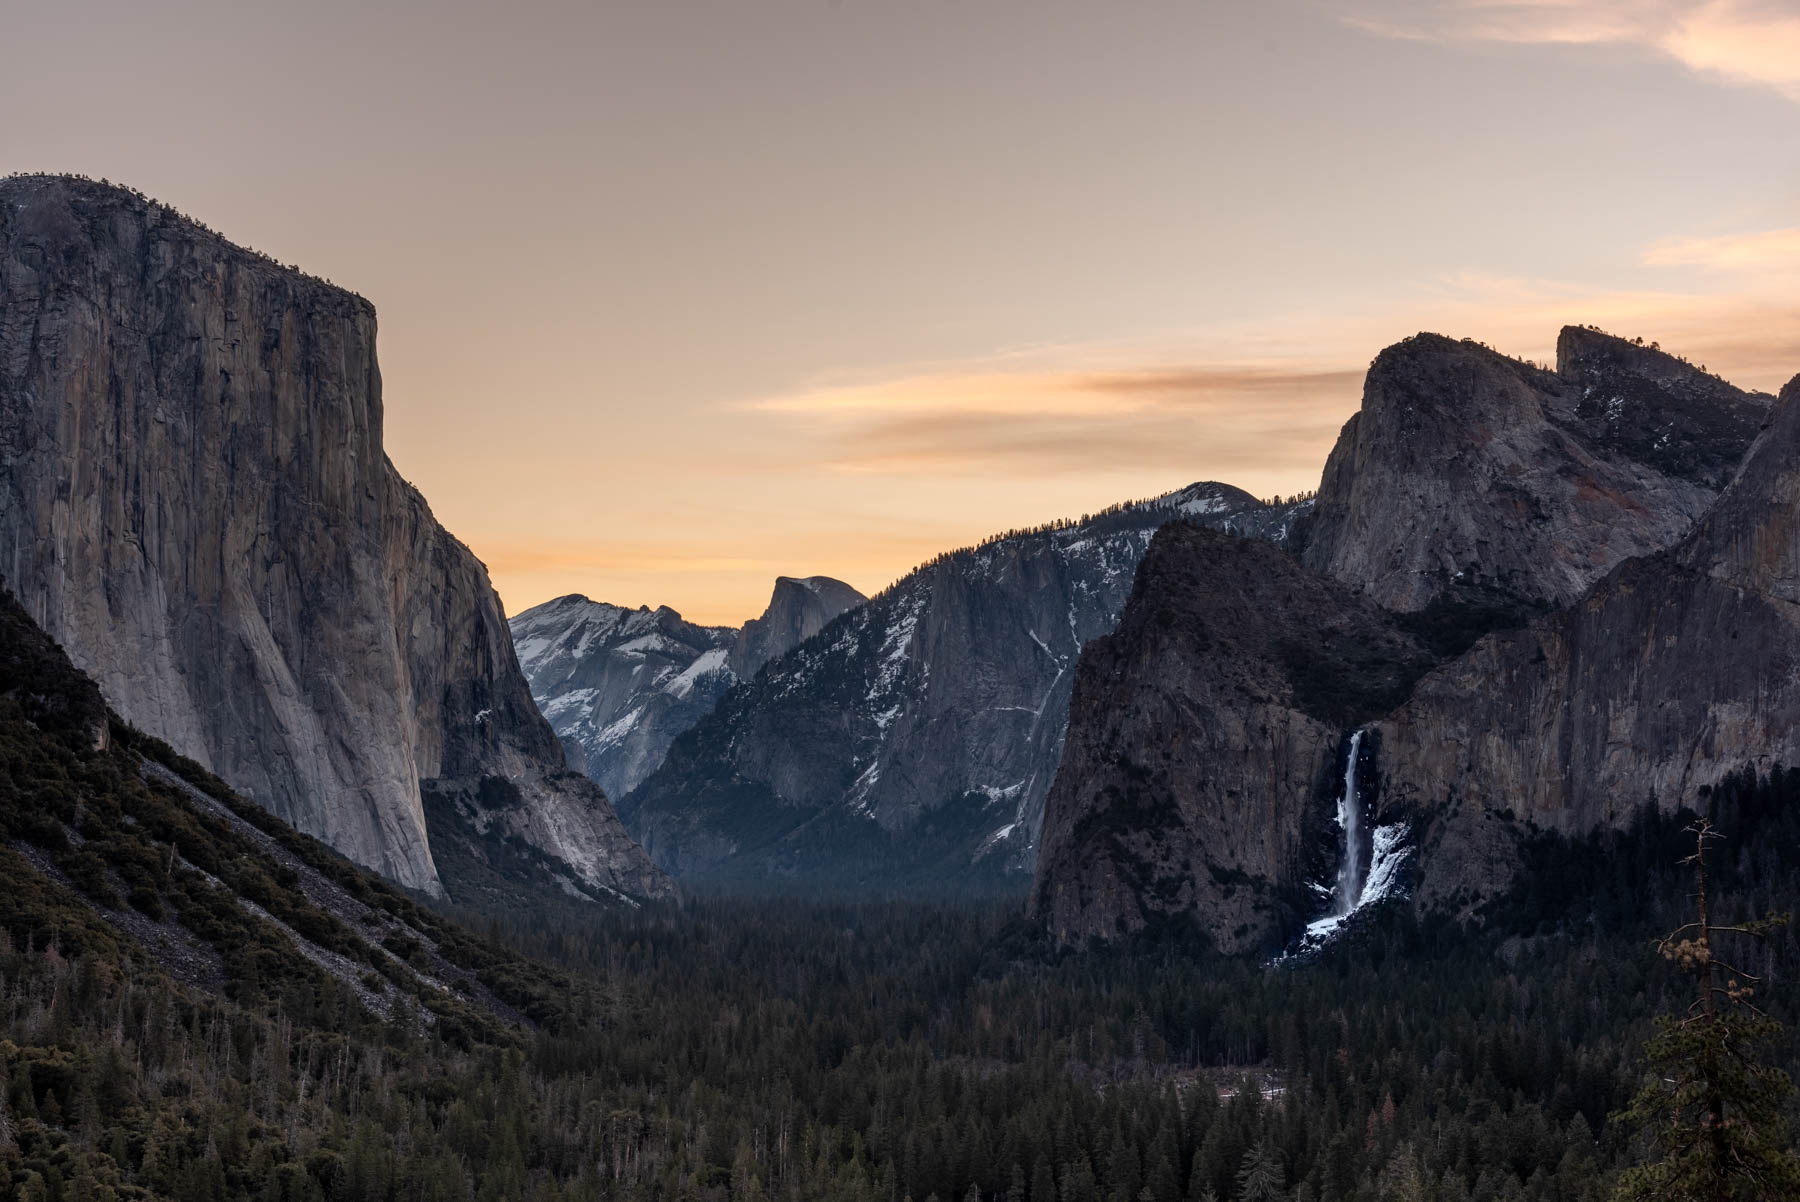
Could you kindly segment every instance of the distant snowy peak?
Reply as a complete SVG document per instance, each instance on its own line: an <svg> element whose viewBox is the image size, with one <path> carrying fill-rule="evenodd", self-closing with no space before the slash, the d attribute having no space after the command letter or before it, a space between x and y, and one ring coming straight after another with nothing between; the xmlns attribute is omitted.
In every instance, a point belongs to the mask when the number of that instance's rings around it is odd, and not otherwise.
<svg viewBox="0 0 1800 1202"><path fill-rule="evenodd" d="M508 620L520 668L525 668L527 677L580 673L580 663L598 650L645 654L657 650L682 660L687 647L704 651L737 636L732 626L696 626L667 606L629 608L588 599L577 592L531 608Z"/></svg>
<svg viewBox="0 0 1800 1202"><path fill-rule="evenodd" d="M694 625L669 606L631 608L592 600L577 593L563 596L523 612L509 621L519 661L540 709L585 770L610 796L623 796L661 763L670 743L702 717L738 680L752 677L764 662L793 648L865 598L851 586L827 576L779 577L766 612L742 628Z"/></svg>
<svg viewBox="0 0 1800 1202"><path fill-rule="evenodd" d="M521 613L509 621L518 658L536 702L565 744L579 748L586 772L611 796L622 796L659 763L668 743L702 714L736 681L726 662L739 634L734 628L696 625L668 606L627 608L571 593Z"/></svg>

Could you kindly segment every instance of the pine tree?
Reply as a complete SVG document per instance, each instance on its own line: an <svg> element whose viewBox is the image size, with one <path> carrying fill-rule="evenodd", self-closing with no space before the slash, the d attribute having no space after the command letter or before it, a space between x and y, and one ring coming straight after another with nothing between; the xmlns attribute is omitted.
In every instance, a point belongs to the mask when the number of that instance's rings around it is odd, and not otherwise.
<svg viewBox="0 0 1800 1202"><path fill-rule="evenodd" d="M732 1202L763 1202L764 1193L761 1179L757 1171L758 1166L749 1139L740 1138L735 1151L731 1179L731 1190Z"/></svg>
<svg viewBox="0 0 1800 1202"><path fill-rule="evenodd" d="M1682 926L1658 944L1662 955L1698 979L1699 995L1681 1020L1662 1015L1645 1051L1655 1072L1621 1117L1652 1129L1663 1158L1628 1170L1620 1179L1613 1202L1648 1202L1677 1199L1693 1202L1729 1202L1800 1197L1800 1162L1786 1141L1782 1106L1794 1087L1786 1073L1759 1060L1758 1050L1784 1030L1753 1003L1755 977L1720 960L1713 938L1726 931L1761 938L1778 920L1719 927L1711 922L1705 862L1706 845L1718 837L1709 822L1702 820L1688 828L1696 840L1696 853L1682 862L1695 866L1699 920Z"/></svg>
<svg viewBox="0 0 1800 1202"><path fill-rule="evenodd" d="M1047 1158L1040 1156L1034 1170L1029 1202L1057 1202L1057 1193L1053 1172Z"/></svg>
<svg viewBox="0 0 1800 1202"><path fill-rule="evenodd" d="M1238 1197L1244 1202L1274 1202L1281 1196L1285 1183L1284 1172L1278 1156L1265 1139L1255 1145L1245 1155L1238 1174Z"/></svg>
<svg viewBox="0 0 1800 1202"><path fill-rule="evenodd" d="M1427 1198L1422 1172L1411 1144L1403 1144L1390 1158L1378 1181L1378 1189L1385 1202L1423 1202Z"/></svg>

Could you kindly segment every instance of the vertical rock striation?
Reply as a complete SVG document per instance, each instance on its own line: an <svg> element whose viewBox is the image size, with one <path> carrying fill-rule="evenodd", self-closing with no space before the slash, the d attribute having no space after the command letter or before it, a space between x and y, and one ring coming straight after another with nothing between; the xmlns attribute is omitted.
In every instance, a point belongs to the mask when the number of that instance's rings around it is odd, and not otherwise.
<svg viewBox="0 0 1800 1202"><path fill-rule="evenodd" d="M824 576L798 578L778 577L769 604L761 616L746 623L739 632L730 657L730 667L738 680L751 680L765 663L782 655L814 636L840 614L864 603L868 598L846 583Z"/></svg>
<svg viewBox="0 0 1800 1202"><path fill-rule="evenodd" d="M654 896L670 887L625 834L599 790L566 769L560 744L533 704L484 567L434 520L423 498L400 478L384 454L374 309L363 299L271 262L125 190L56 176L0 181L0 568L30 615L67 649L127 721L171 743L298 827L411 888L442 893L421 800L423 786L454 800L473 837L502 831L539 849L584 889ZM518 798L500 813L473 803L484 779L506 780Z"/></svg>

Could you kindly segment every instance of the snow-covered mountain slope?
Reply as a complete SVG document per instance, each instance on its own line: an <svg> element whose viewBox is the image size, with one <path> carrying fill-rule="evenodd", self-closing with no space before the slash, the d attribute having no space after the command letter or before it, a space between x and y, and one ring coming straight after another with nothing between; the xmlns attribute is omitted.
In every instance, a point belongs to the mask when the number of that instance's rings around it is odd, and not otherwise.
<svg viewBox="0 0 1800 1202"><path fill-rule="evenodd" d="M571 763L580 763L609 796L623 796L659 764L671 740L708 712L735 680L726 663L737 634L734 628L695 626L667 607L630 609L569 594L510 618L515 648L535 700L568 749Z"/></svg>
<svg viewBox="0 0 1800 1202"><path fill-rule="evenodd" d="M765 668L674 744L663 765L621 803L633 830L660 863L691 877L738 883L789 881L800 887L868 887L909 891L1029 880L1044 801L1060 754L1075 663L1085 642L1113 630L1131 589L1137 566L1156 528L1175 518L1282 541L1305 503L1272 507L1230 486L1208 483L1075 522L1007 536L938 557Z"/></svg>
<svg viewBox="0 0 1800 1202"><path fill-rule="evenodd" d="M673 739L693 726L741 678L751 678L766 660L791 648L864 599L853 587L828 577L779 578L767 611L741 629L691 624L669 607L629 609L570 594L521 613L509 621L515 649L533 695L570 754L611 797L624 796L658 767Z"/></svg>

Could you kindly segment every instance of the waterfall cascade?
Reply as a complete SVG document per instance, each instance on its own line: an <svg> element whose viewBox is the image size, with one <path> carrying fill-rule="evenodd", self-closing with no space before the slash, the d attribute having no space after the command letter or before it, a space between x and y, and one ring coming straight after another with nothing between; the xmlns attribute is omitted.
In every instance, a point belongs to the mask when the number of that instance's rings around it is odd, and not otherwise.
<svg viewBox="0 0 1800 1202"><path fill-rule="evenodd" d="M1371 904L1404 893L1402 869L1410 853L1408 827L1403 822L1374 827L1368 841L1369 853L1366 868L1363 861L1362 825L1366 808L1358 780L1365 731L1352 732L1342 788L1337 805L1337 821L1343 835L1344 849L1333 888L1328 890L1322 881L1314 887L1329 898L1329 910L1309 924L1291 954L1301 954L1326 944L1355 912Z"/></svg>
<svg viewBox="0 0 1800 1202"><path fill-rule="evenodd" d="M1358 730L1351 737L1342 791L1338 802L1337 817L1345 838L1345 851L1339 867L1334 895L1336 917L1344 917L1351 913L1361 901L1363 877L1360 867L1360 827L1363 809L1357 783L1358 765L1364 731Z"/></svg>

